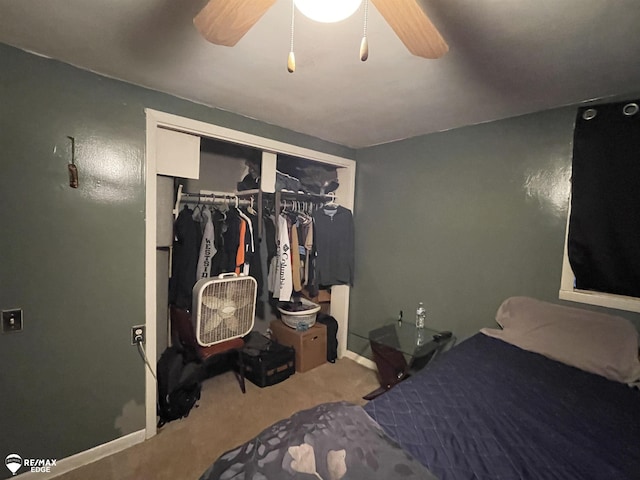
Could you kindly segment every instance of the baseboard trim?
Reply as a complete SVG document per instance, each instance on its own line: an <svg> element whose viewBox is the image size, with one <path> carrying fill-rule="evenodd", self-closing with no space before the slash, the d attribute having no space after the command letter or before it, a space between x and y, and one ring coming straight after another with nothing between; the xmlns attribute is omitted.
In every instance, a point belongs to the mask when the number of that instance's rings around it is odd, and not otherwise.
<svg viewBox="0 0 640 480"><path fill-rule="evenodd" d="M371 360L352 351L346 350L344 353L344 357L348 358L363 366L372 370L377 370L376 364Z"/></svg>
<svg viewBox="0 0 640 480"><path fill-rule="evenodd" d="M143 429L118 438L114 440L57 461L55 466L50 473L25 472L12 478L19 480L47 480L55 478L83 466L94 462L108 456L119 452L144 441L145 439L145 430Z"/></svg>

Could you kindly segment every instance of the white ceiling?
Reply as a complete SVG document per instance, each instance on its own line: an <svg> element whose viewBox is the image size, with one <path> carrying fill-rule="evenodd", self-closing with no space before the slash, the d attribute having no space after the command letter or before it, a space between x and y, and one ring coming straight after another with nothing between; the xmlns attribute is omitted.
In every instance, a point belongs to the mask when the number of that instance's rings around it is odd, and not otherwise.
<svg viewBox="0 0 640 480"><path fill-rule="evenodd" d="M424 0L423 7L451 48L442 59L428 60L411 56L372 5L369 10L369 60L363 63L357 58L362 30L362 11L337 25L316 24L297 14L295 44L297 71L292 75L285 70L290 38L290 0L279 0L234 48L213 45L202 39L191 21L207 0L0 0L0 42L60 60L79 67L351 147L356 148L618 94L640 92L640 0Z"/></svg>

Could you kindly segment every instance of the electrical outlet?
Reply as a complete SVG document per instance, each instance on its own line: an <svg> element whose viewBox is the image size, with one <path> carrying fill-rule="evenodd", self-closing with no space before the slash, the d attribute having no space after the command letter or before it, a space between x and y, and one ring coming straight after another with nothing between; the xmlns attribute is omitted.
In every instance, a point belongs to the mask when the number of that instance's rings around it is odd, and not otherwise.
<svg viewBox="0 0 640 480"><path fill-rule="evenodd" d="M131 329L131 343L132 345L136 345L138 343L144 343L146 339L145 332L145 326L143 325L139 325L137 326L133 326Z"/></svg>
<svg viewBox="0 0 640 480"><path fill-rule="evenodd" d="M7 333L18 332L23 330L23 314L22 309L14 309L10 310L4 310L1 312L2 316L2 333Z"/></svg>

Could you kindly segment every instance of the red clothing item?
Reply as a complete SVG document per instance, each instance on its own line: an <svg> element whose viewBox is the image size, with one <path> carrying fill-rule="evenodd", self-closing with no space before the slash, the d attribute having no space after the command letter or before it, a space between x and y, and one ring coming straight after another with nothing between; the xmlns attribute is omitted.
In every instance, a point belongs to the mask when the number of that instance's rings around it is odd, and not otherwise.
<svg viewBox="0 0 640 480"><path fill-rule="evenodd" d="M247 229L247 225L245 220L241 218L240 221L240 238L237 252L236 257L236 264L235 273L239 275L242 271L243 266L245 262L245 238Z"/></svg>

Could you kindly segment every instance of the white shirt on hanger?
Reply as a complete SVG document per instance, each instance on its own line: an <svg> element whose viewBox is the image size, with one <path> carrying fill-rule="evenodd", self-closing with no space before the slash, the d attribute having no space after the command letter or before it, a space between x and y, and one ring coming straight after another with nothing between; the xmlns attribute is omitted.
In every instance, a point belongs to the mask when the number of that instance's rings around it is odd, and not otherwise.
<svg viewBox="0 0 640 480"><path fill-rule="evenodd" d="M282 301L290 301L293 289L293 282L291 266L291 249L289 237L287 220L283 215L279 215L278 220L278 246L279 298Z"/></svg>
<svg viewBox="0 0 640 480"><path fill-rule="evenodd" d="M211 262L212 258L217 252L214 240L214 229L211 212L207 209L202 209L201 215L205 220L204 230L201 244L197 269L196 279L207 278L210 276Z"/></svg>

